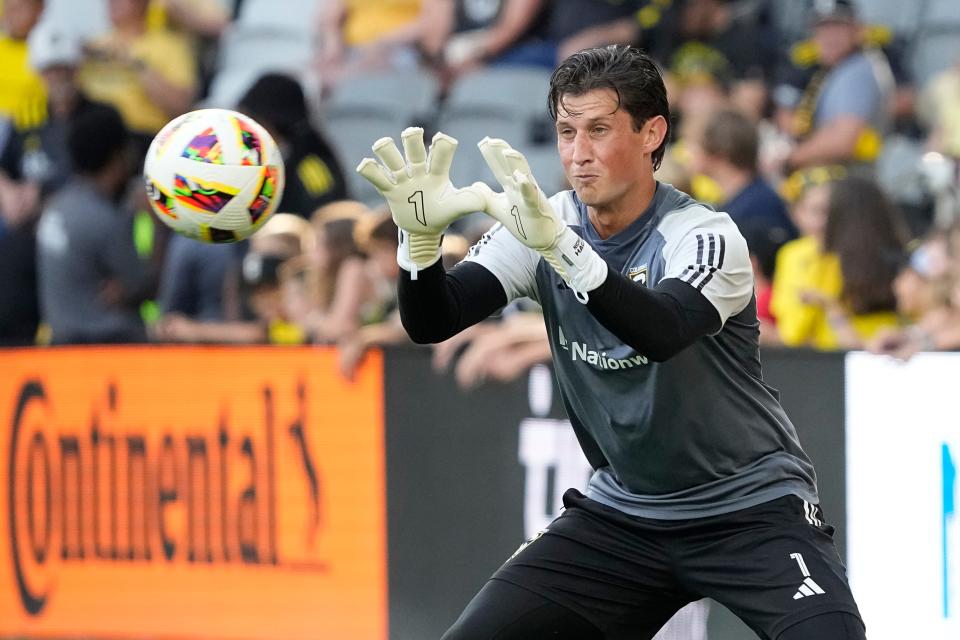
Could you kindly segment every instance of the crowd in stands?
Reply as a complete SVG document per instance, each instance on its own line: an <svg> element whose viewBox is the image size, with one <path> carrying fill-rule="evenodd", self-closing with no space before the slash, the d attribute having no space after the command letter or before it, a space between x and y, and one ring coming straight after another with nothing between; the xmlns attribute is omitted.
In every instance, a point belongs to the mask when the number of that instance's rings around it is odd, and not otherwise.
<svg viewBox="0 0 960 640"><path fill-rule="evenodd" d="M472 145L481 126L525 151L546 190L565 188L546 112L546 83L556 63L578 49L629 42L652 54L664 71L673 113L672 140L658 176L732 216L747 240L753 259L762 344L829 350L864 349L905 359L920 351L960 349L960 5L954 0L925 2L929 15L906 25L889 0L79 0L67 10L53 0L0 0L0 346L143 342L338 345L341 374L351 378L371 346L408 342L395 305L397 230L375 192L363 191L352 170L376 138L414 124L462 137L453 181L489 180ZM149 141L169 119L199 106L233 107L257 119L279 143L288 175L278 212L249 242L205 245L171 233L151 215L139 174ZM468 388L488 380L509 380L551 355L538 307L520 304L434 348L434 365ZM479 214L460 221L444 240L444 262L454 265L490 224ZM73 24L70 12L102 17Z"/></svg>

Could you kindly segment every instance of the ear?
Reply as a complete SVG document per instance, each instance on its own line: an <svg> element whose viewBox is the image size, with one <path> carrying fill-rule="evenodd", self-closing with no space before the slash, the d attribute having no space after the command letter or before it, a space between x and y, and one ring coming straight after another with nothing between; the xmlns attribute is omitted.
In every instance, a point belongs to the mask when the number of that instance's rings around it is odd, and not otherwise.
<svg viewBox="0 0 960 640"><path fill-rule="evenodd" d="M643 152L647 155L651 154L660 146L668 132L668 124L665 118L661 114L648 119L641 130L641 134L643 138Z"/></svg>

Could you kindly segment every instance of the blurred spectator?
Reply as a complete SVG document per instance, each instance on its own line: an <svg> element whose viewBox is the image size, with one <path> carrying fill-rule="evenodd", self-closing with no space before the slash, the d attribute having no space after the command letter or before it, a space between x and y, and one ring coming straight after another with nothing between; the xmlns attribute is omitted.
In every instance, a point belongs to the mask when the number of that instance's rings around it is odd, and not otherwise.
<svg viewBox="0 0 960 640"><path fill-rule="evenodd" d="M355 225L362 216L372 215L365 207L361 212L351 203L335 203L319 209L312 218L316 239L314 258L318 274L317 305L307 316L304 325L314 343L334 343L354 333L365 323L382 319L382 315L372 317L378 310L371 310L369 303L375 299L374 281L366 267L365 257L357 245L354 236Z"/></svg>
<svg viewBox="0 0 960 640"><path fill-rule="evenodd" d="M231 14L226 5L219 0L151 0L148 15L148 25L150 29L178 29L194 36L216 40L231 24Z"/></svg>
<svg viewBox="0 0 960 640"><path fill-rule="evenodd" d="M229 260L225 281L220 281L220 290L224 292L224 312L221 318L212 320L197 316L189 317L174 310L164 315L155 327L155 338L160 341L203 343L262 344L302 344L307 338L302 329L287 312L280 277L281 265L300 256L308 244L304 236L309 224L297 215L277 213L249 241L249 250L241 260ZM211 277L209 286L215 289L218 285ZM216 294L212 291L206 291L211 298ZM216 245L229 249L232 245Z"/></svg>
<svg viewBox="0 0 960 640"><path fill-rule="evenodd" d="M28 36L37 23L44 9L44 0L5 0L2 4L2 23L3 33L0 37L0 116L10 120L17 130L27 130L39 126L45 119L45 89L40 77L28 63Z"/></svg>
<svg viewBox="0 0 960 640"><path fill-rule="evenodd" d="M722 197L718 209L729 214L747 241L754 269L758 316L761 322L761 337L773 335L772 327L774 320L769 308L771 289L777 252L783 244L796 238L797 232L780 197L757 172L758 138L756 127L741 113L730 110L722 110L715 113L708 121L698 144L692 145L693 168L711 178L719 187Z"/></svg>
<svg viewBox="0 0 960 640"><path fill-rule="evenodd" d="M112 25L112 31L89 42L85 49L86 59L80 71L80 83L91 99L111 104L118 109L144 152L153 136L172 118L189 110L195 97L197 84L195 54L187 37L162 29L148 29L148 0L108 0L109 15Z"/></svg>
<svg viewBox="0 0 960 640"><path fill-rule="evenodd" d="M233 16L226 3L221 0L151 0L148 15L148 30L168 30L185 35L196 52L197 70L197 100L205 98L211 81L216 70L219 39L231 25Z"/></svg>
<svg viewBox="0 0 960 640"><path fill-rule="evenodd" d="M40 219L37 237L39 289L43 320L50 326L53 344L84 343L141 342L147 337L138 311L139 304L149 295L154 282L134 247L130 218L118 208L117 202L132 172L129 151L129 136L119 113L108 105L92 105L74 118L67 137L67 148L76 176L46 204Z"/></svg>
<svg viewBox="0 0 960 640"><path fill-rule="evenodd" d="M355 239L358 246L367 256L367 267L374 282L375 297L379 306L383 309L383 319L360 327L356 332L343 336L338 343L338 361L341 375L352 381L369 348L391 344L403 344L411 342L401 323L396 303L396 280L399 274L399 267L396 260L398 245L398 232L388 210L376 215L371 215L360 220L355 229Z"/></svg>
<svg viewBox="0 0 960 640"><path fill-rule="evenodd" d="M851 0L825 0L814 4L813 35L821 66L810 79L792 114L789 131L799 142L784 160L785 171L832 164L847 165L851 168L869 168L881 152L882 138L890 126L890 99L895 86L888 62L880 50L862 47L862 28Z"/></svg>
<svg viewBox="0 0 960 640"><path fill-rule="evenodd" d="M163 264L157 301L162 314L178 314L191 319L203 322L221 321L225 319L224 297L227 275L232 266L242 260L242 253L235 244L207 244L174 234L169 242Z"/></svg>
<svg viewBox="0 0 960 640"><path fill-rule="evenodd" d="M419 63L416 45L424 35L426 22L421 12L422 0L321 0L318 16L318 38L319 42L318 61L321 82L328 87L335 85L339 80L352 74L394 68L413 68Z"/></svg>
<svg viewBox="0 0 960 640"><path fill-rule="evenodd" d="M422 8L423 18L427 23L421 41L421 46L428 58L436 62L444 79L450 81L466 72L487 64L547 64L552 66L554 49L537 32L545 2L541 0L427 0Z"/></svg>
<svg viewBox="0 0 960 640"><path fill-rule="evenodd" d="M83 112L91 103L79 89L76 80L76 70L80 60L80 44L71 34L57 30L50 25L40 25L29 37L29 58L31 66L41 75L47 97L45 121L34 129L12 131L0 155L0 204L4 220L12 226L35 216L42 200L64 185L71 171L66 142L69 124L76 115Z"/></svg>
<svg viewBox="0 0 960 640"><path fill-rule="evenodd" d="M346 184L341 167L329 143L311 123L306 100L300 83L292 77L280 74L267 74L258 79L239 101L238 110L254 118L269 131L280 147L286 170L286 180L279 210L298 214L306 218L318 208L346 197Z"/></svg>
<svg viewBox="0 0 960 640"><path fill-rule="evenodd" d="M916 91L910 60L913 45L907 37L897 35L890 27L880 24L860 24L858 38L862 49L871 57L879 60L880 78L888 77L884 69L888 65L895 85L889 98L888 109L894 130L916 137ZM778 53L779 62L772 92L775 104L783 109L783 130L792 130L791 113L800 101L808 84L823 69L819 45L814 38L802 39L808 34L803 34L796 39L783 41L783 48ZM808 25L812 16L812 3L797 2L797 6L806 6L801 11L804 15L799 24Z"/></svg>
<svg viewBox="0 0 960 640"><path fill-rule="evenodd" d="M45 110L48 116L38 128L23 130L15 129L10 121L5 122L7 137L0 153L0 230L0 265L0 273L6 274L0 280L0 342L27 344L34 340L39 322L39 305L37 295L35 226L42 202L66 182L71 172L66 140L70 121L90 105L78 90L73 76L79 57L79 43L68 34L53 30L49 25L39 25L29 36L29 58L32 67L40 73L45 84L48 102Z"/></svg>
<svg viewBox="0 0 960 640"><path fill-rule="evenodd" d="M580 50L610 44L638 44L655 54L656 48L648 36L654 27L659 25L665 11L669 10L674 3L670 0L661 1L639 0L604 0L600 3L581 0L562 0L553 4L553 14L550 21L551 31L558 36L555 64ZM584 21L584 16L591 16Z"/></svg>
<svg viewBox="0 0 960 640"><path fill-rule="evenodd" d="M434 370L443 374L452 367L455 379L461 388L470 389L487 382L508 382L517 378L535 364L550 361L550 348L541 310L516 307L509 307L502 319L484 321L474 325L445 341L434 345L432 363Z"/></svg>
<svg viewBox="0 0 960 640"><path fill-rule="evenodd" d="M773 39L764 37L754 11L743 11L744 5L730 0L685 0L680 9L676 35L669 40L665 50L654 52L665 64L672 93L671 100L682 105L696 103L696 98L682 95L688 90L716 83L723 92L728 93L735 106L756 121L760 119L766 104L766 81L772 74L772 66L776 58L775 53L768 44Z"/></svg>
<svg viewBox="0 0 960 640"><path fill-rule="evenodd" d="M807 188L796 205L794 219L802 237L785 245L777 256L771 305L783 343L788 346L810 346L823 350L860 348L882 329L899 324L892 286L900 256L906 243L905 225L898 212L875 183L864 178L848 177L835 182L815 184Z"/></svg>
<svg viewBox="0 0 960 640"><path fill-rule="evenodd" d="M252 311L254 319L250 321L220 322L200 322L178 314L168 314L157 324L157 338L163 341L199 343L254 344L302 344L306 338L299 327L289 322L284 313L278 271L286 256L252 252L243 257L241 272L241 294Z"/></svg>
<svg viewBox="0 0 960 640"><path fill-rule="evenodd" d="M955 275L951 273L946 239L942 233L936 232L913 251L897 276L894 285L899 312L910 322L908 326L883 330L869 342L868 347L870 351L906 360L921 351L945 350L955 348L960 344L960 308L953 299L956 288Z"/></svg>

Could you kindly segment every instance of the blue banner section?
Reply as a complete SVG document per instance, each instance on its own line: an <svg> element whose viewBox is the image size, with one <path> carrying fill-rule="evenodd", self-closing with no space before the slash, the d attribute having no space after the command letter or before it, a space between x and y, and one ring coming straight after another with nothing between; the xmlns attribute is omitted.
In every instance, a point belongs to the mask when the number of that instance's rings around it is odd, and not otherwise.
<svg viewBox="0 0 960 640"><path fill-rule="evenodd" d="M942 502L943 506L942 513L942 550L943 584L943 618L949 618L952 613L950 609L951 595L951 583L949 570L950 566L950 533L956 530L956 526L951 526L956 517L955 503L956 485L956 467L948 443L942 443Z"/></svg>

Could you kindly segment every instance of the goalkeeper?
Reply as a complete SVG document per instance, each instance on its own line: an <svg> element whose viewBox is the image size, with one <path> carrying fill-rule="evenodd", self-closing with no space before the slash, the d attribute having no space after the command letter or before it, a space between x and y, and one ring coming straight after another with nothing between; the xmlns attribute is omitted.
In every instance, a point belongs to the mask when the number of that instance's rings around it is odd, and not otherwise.
<svg viewBox="0 0 960 640"><path fill-rule="evenodd" d="M865 630L818 500L814 470L773 390L763 383L758 355L758 322L747 246L732 220L654 178L669 134L669 110L662 78L652 60L632 47L617 45L578 52L563 62L552 76L548 104L555 123L561 162L573 190L545 197L522 155L500 140L483 139L478 146L504 192L496 193L481 183L456 189L447 178L457 142L439 133L427 153L419 128L402 132L404 155L388 137L373 145L380 163L366 158L357 169L385 196L401 231L399 301L404 326L417 343L440 342L493 313L515 298L528 296L542 305L563 401L581 446L595 471L584 494L572 489L564 493L564 513L518 551L486 583L444 637L448 640L651 638L676 611L688 603L708 596L730 608L764 639L863 639ZM439 259L441 233L452 220L481 209L498 221L458 266L445 273Z"/></svg>

